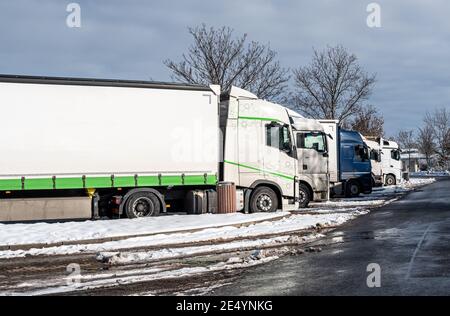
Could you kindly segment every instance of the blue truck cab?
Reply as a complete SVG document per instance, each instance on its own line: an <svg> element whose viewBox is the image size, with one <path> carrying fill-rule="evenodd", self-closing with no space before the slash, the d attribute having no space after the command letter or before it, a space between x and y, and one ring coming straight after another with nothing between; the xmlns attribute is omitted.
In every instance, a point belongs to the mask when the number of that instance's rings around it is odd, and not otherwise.
<svg viewBox="0 0 450 316"><path fill-rule="evenodd" d="M371 165L368 148L362 137L358 132L342 129L339 125L339 121L335 120L318 120L322 125L327 136L328 152L328 170L330 179L330 196L340 196L353 197L357 196L361 193L367 194L372 192L372 186Z"/></svg>
<svg viewBox="0 0 450 316"><path fill-rule="evenodd" d="M372 186L371 165L368 148L360 134L357 132L348 130L340 129L339 136L340 151L339 160L340 179L344 184L344 194L347 196L356 196L360 193L364 193L367 194L372 192Z"/></svg>

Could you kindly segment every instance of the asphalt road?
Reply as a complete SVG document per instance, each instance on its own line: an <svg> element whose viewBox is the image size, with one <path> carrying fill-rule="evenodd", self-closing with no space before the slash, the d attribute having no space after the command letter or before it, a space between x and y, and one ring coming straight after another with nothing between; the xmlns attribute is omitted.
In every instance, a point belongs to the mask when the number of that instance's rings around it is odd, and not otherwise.
<svg viewBox="0 0 450 316"><path fill-rule="evenodd" d="M367 215L360 217L330 234L324 239L318 242L323 251L287 257L247 271L236 281L232 284L216 290L214 295L450 295L450 179L446 178L411 193L400 200L378 209ZM367 272L367 266L372 263L378 264L381 270L379 275L380 287L369 287L366 280L374 270ZM371 282L377 280L370 277Z"/></svg>

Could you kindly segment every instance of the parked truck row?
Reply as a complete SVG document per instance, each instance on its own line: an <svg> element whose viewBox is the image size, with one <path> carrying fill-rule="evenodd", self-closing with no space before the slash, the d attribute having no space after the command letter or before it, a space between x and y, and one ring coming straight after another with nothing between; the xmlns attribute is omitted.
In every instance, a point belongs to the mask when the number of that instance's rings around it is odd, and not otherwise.
<svg viewBox="0 0 450 316"><path fill-rule="evenodd" d="M397 157L398 147L394 142L383 141L379 148L356 132L342 129L338 121L308 119L283 106L260 99L250 92L235 87L223 92L218 85L205 86L139 81L85 79L0 75L0 90L2 118L0 129L0 221L13 221L126 216L132 218L158 215L169 210L180 211L188 209L194 213L217 211L217 184L227 182L236 185L236 206L238 211L253 212L270 212L278 209L289 210L306 207L310 201L323 201L334 195L356 196L360 193L370 193L373 185L373 164L382 162L384 157ZM389 160L382 173L383 181L388 184L395 183L400 178L386 166L394 163ZM371 152L381 153L377 158Z"/></svg>

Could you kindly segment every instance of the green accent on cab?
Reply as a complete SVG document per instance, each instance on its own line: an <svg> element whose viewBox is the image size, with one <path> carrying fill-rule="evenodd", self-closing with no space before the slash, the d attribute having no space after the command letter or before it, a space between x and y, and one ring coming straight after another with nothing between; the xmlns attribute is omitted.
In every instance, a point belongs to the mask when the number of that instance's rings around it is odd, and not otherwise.
<svg viewBox="0 0 450 316"><path fill-rule="evenodd" d="M291 180L294 180L295 178L295 177L277 172L266 170L250 166L237 163L228 161L225 160L224 162L229 164L241 167L252 170L260 172L265 173L279 177Z"/></svg>
<svg viewBox="0 0 450 316"><path fill-rule="evenodd" d="M252 120L267 121L273 121L283 123L285 122L280 121L282 120L272 118L258 117L251 117L243 116L239 116L238 119L248 120Z"/></svg>
<svg viewBox="0 0 450 316"><path fill-rule="evenodd" d="M136 180L134 176L115 176L114 178L108 177L92 177L86 176L84 180L83 177L63 178L29 178L31 179L24 178L23 186L23 190L41 190L64 189L104 188L135 187L170 186L197 185L214 185L218 182L216 175L185 175L184 177L180 175L143 176L138 176ZM17 179L0 179L0 191L13 191L22 190L22 178Z"/></svg>

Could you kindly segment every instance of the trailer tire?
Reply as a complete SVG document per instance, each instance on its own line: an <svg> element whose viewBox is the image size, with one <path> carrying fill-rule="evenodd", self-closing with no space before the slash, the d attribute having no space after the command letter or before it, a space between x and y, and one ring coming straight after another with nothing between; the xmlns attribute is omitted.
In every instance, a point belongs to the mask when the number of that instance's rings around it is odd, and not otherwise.
<svg viewBox="0 0 450 316"><path fill-rule="evenodd" d="M359 184L357 181L351 180L346 183L346 192L345 196L348 197L357 197L361 193L361 189Z"/></svg>
<svg viewBox="0 0 450 316"><path fill-rule="evenodd" d="M128 218L138 218L143 217L158 216L160 212L161 207L160 202L158 198L154 193L148 192L136 192L131 195L128 199L125 204L125 212Z"/></svg>
<svg viewBox="0 0 450 316"><path fill-rule="evenodd" d="M299 185L299 207L302 208L306 208L311 200L310 192L309 188L305 185L301 183Z"/></svg>
<svg viewBox="0 0 450 316"><path fill-rule="evenodd" d="M275 212L278 208L278 199L276 193L269 187L262 186L258 187L252 192L250 200L250 213L265 212Z"/></svg>
<svg viewBox="0 0 450 316"><path fill-rule="evenodd" d="M396 179L392 174L391 176L390 174L386 176L385 185L388 186L396 185Z"/></svg>

